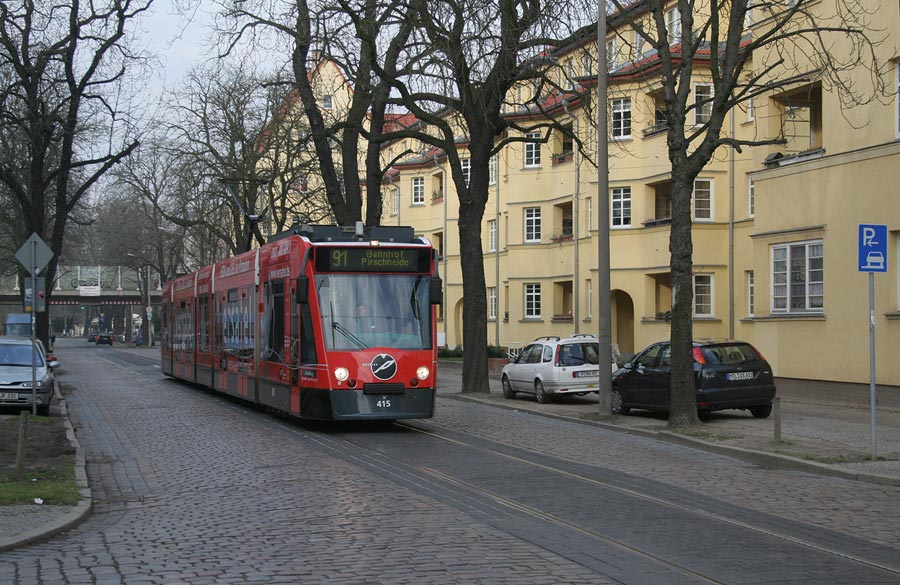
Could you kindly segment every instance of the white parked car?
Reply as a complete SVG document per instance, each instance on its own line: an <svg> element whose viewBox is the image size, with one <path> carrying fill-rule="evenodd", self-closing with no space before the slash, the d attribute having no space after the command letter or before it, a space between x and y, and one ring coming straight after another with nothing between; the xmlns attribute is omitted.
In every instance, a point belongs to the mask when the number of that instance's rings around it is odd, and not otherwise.
<svg viewBox="0 0 900 585"><path fill-rule="evenodd" d="M542 404L549 402L552 396L567 394L584 394L598 391L599 375L599 344L595 336L588 334L577 334L567 338L551 337L540 337L522 349L518 356L503 368L501 375L504 398L513 399L518 392L534 394L538 402ZM612 360L612 373L618 369L616 362Z"/></svg>

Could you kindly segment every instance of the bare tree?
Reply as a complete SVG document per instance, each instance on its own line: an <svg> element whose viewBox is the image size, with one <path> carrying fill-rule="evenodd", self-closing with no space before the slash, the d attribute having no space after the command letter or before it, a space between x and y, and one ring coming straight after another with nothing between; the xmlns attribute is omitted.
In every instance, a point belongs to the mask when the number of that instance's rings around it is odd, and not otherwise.
<svg viewBox="0 0 900 585"><path fill-rule="evenodd" d="M16 241L21 244L33 231L47 241L54 255L44 274L48 283L52 283L63 246L68 218L91 187L116 164L128 156L137 145L127 124L127 113L118 109L116 96L134 58L125 45L127 25L151 5L153 0L102 0L86 3L74 0L49 3L23 0L0 3L0 73L5 81L0 90L0 139L6 151L16 155L0 159L0 181L22 219ZM48 336L48 314L40 313L37 320L38 335L46 340ZM54 291L49 286L45 292L48 300Z"/></svg>
<svg viewBox="0 0 900 585"><path fill-rule="evenodd" d="M836 93L846 107L871 99L883 89L876 52L878 40L872 26L878 3L839 1L827 6L811 0L739 0L667 3L656 0L633 2L609 0L616 36L627 44L638 37L647 49L627 74L638 79L662 95L664 106L659 114L666 129L671 173L671 222L670 243L673 302L671 330L672 356L669 428L679 428L698 424L692 352L693 319L691 203L694 181L720 147L731 147L738 151L744 147L787 142L783 134L774 138L737 139L728 132L725 122L734 109L752 107L752 100L761 96L790 96L790 90L810 91L812 87ZM692 91L692 80L701 79L711 89L700 96ZM859 84L861 70L869 74L870 81Z"/></svg>

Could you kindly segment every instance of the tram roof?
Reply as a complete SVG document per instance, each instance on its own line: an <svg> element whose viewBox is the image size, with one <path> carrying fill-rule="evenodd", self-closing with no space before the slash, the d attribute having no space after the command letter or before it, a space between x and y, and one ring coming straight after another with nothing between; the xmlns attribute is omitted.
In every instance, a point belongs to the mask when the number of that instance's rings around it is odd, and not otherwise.
<svg viewBox="0 0 900 585"><path fill-rule="evenodd" d="M360 222L355 226L315 225L301 224L293 226L289 229L269 237L266 242L270 243L293 236L299 236L307 238L310 242L365 242L375 240L387 242L418 244L423 244L422 240L416 236L413 228L409 226L369 226L364 228Z"/></svg>

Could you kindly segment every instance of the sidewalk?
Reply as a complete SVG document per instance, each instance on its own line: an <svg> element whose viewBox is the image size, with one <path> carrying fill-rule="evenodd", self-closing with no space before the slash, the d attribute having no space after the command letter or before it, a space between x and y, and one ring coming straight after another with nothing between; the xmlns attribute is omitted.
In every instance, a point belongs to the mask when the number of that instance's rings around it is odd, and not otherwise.
<svg viewBox="0 0 900 585"><path fill-rule="evenodd" d="M634 410L629 416L600 417L597 394L563 396L543 405L537 403L533 396L519 393L513 401L503 398L499 374L490 377L490 395L462 394L462 367L460 363L440 362L438 396L465 400L593 425L612 430L640 435L734 457L766 467L798 470L848 479L900 486L900 396L888 393L895 389L879 389L879 406L876 419L877 461L871 461L872 445L871 414L866 389L819 382L783 379L776 380L778 400L773 415L766 419L754 419L748 411L731 410L712 413L710 420L690 435L667 431L667 417L663 414ZM775 443L776 411L780 410L781 442Z"/></svg>
<svg viewBox="0 0 900 585"><path fill-rule="evenodd" d="M520 394L513 400L503 399L499 376L491 376L490 395L461 394L462 365L454 362L440 362L437 411L442 399L466 400L494 407L511 409L648 437L737 458L768 468L790 469L875 483L900 486L900 410L890 399L877 412L877 433L879 461L871 462L871 425L869 407L861 408L858 392L815 392L815 382L781 380L778 384L781 420L781 444L774 443L775 411L769 419L755 419L745 411L726 411L717 413L696 432L690 435L668 432L666 416L638 411L629 416L600 417L597 395L563 397L542 406L531 396ZM82 491L82 501L75 507L25 505L0 507L0 552L42 540L77 525L89 515L92 505L91 493L86 481L84 456L73 431L69 436L76 445L76 472ZM159 357L158 348L130 348L136 352ZM68 420L65 402L59 403L59 414Z"/></svg>

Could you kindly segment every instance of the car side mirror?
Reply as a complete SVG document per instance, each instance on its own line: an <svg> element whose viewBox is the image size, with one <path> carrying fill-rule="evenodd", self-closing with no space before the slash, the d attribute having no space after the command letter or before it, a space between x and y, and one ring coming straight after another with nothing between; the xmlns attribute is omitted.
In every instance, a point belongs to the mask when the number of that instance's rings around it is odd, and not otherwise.
<svg viewBox="0 0 900 585"><path fill-rule="evenodd" d="M440 305L443 301L443 287L441 278L434 276L430 278L429 287L429 299L431 305Z"/></svg>
<svg viewBox="0 0 900 585"><path fill-rule="evenodd" d="M624 369L630 369L628 370L634 369L634 365L630 362L626 362L622 367Z"/></svg>
<svg viewBox="0 0 900 585"><path fill-rule="evenodd" d="M296 293L296 302L301 305L309 303L309 278L306 276L301 276L297 278L296 285L297 286Z"/></svg>
<svg viewBox="0 0 900 585"><path fill-rule="evenodd" d="M49 368L53 369L57 369L59 367L60 363L58 359L52 359L48 358L48 364Z"/></svg>

